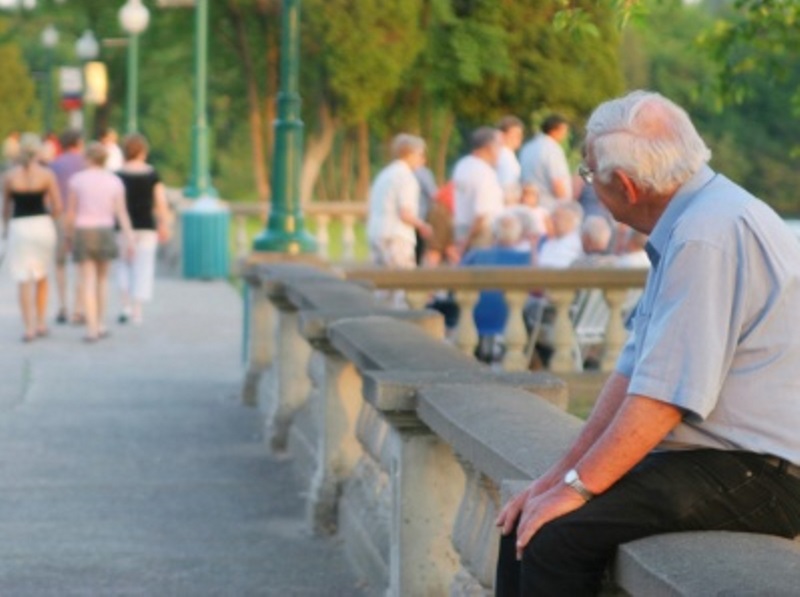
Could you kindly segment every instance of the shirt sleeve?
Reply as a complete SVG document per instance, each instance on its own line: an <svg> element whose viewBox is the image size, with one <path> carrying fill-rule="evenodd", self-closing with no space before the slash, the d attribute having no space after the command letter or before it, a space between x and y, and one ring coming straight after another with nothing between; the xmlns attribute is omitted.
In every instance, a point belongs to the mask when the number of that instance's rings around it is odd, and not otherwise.
<svg viewBox="0 0 800 597"><path fill-rule="evenodd" d="M631 373L630 393L649 397L673 404L702 418L706 417L715 406L724 380L733 358L742 324L743 302L745 284L734 257L720 247L698 241L688 241L663 256L658 268L663 269L651 306L640 304L635 317L633 334L620 357L617 368L623 374Z"/></svg>

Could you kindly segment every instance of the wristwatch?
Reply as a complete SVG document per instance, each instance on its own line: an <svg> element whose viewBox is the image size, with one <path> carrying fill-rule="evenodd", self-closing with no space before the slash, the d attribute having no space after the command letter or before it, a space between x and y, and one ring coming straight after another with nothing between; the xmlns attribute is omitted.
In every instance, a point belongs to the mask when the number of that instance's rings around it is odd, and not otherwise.
<svg viewBox="0 0 800 597"><path fill-rule="evenodd" d="M566 474L564 478L564 483L572 488L587 502L594 498L595 494L588 490L580 478L578 473L575 469L571 469Z"/></svg>

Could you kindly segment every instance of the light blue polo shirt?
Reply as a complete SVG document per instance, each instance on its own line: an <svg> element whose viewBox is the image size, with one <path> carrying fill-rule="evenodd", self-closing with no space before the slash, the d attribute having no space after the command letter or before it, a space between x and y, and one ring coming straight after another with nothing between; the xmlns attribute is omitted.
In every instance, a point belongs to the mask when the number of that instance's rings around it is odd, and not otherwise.
<svg viewBox="0 0 800 597"><path fill-rule="evenodd" d="M706 166L676 193L654 228L646 250L653 265L641 300L629 323L630 336L617 364L617 371L630 378L629 392L674 404L686 412L681 424L667 437L661 448L680 449L703 447L743 450L776 455L800 464L800 244L779 216L767 205Z"/></svg>

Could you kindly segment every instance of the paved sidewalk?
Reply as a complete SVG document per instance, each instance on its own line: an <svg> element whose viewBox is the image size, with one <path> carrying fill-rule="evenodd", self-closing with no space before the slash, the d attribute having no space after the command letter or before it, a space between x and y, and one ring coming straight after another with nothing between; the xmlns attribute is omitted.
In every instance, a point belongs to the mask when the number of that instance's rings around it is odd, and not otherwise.
<svg viewBox="0 0 800 597"><path fill-rule="evenodd" d="M142 327L110 325L112 337L89 346L82 343L83 328L51 325L51 337L24 346L14 286L4 268L0 268L0 585L0 596L146 595L151 596L328 596L365 594L348 568L337 540L313 538L304 530L300 488L292 477L289 463L270 459L262 442L259 412L240 405L237 394L240 381L241 303L235 291L228 284L160 279Z"/></svg>

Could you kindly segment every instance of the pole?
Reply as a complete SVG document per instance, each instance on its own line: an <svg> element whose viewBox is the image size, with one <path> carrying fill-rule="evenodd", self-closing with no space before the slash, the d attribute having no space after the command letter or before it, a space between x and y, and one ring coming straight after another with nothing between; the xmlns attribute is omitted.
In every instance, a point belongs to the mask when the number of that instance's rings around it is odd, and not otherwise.
<svg viewBox="0 0 800 597"><path fill-rule="evenodd" d="M299 89L300 35L300 0L283 0L280 73L280 90L278 96L278 115L275 125L275 147L272 172L272 202L266 229L254 240L254 250L262 252L283 252L291 254L316 251L316 242L305 230L300 198L300 181L303 156L303 123L300 117L301 101Z"/></svg>
<svg viewBox="0 0 800 597"><path fill-rule="evenodd" d="M84 140L88 142L91 137L89 125L89 106L87 100L87 70L88 60L82 60L82 73L81 71L82 79L82 86L83 86L81 102L81 127Z"/></svg>
<svg viewBox="0 0 800 597"><path fill-rule="evenodd" d="M45 98L44 133L47 134L53 131L53 88L52 79L53 49L48 47L46 51L45 84Z"/></svg>
<svg viewBox="0 0 800 597"><path fill-rule="evenodd" d="M184 191L186 197L195 198L206 196L217 196L217 191L213 188L210 175L209 131L207 119L208 43L208 29L209 9L208 0L197 0L195 11L195 78L194 119L192 130L191 153L191 169L188 184Z"/></svg>
<svg viewBox="0 0 800 597"><path fill-rule="evenodd" d="M126 133L130 134L138 132L138 65L139 34L130 34L128 40L127 65L127 86L126 115L127 119L126 126Z"/></svg>

